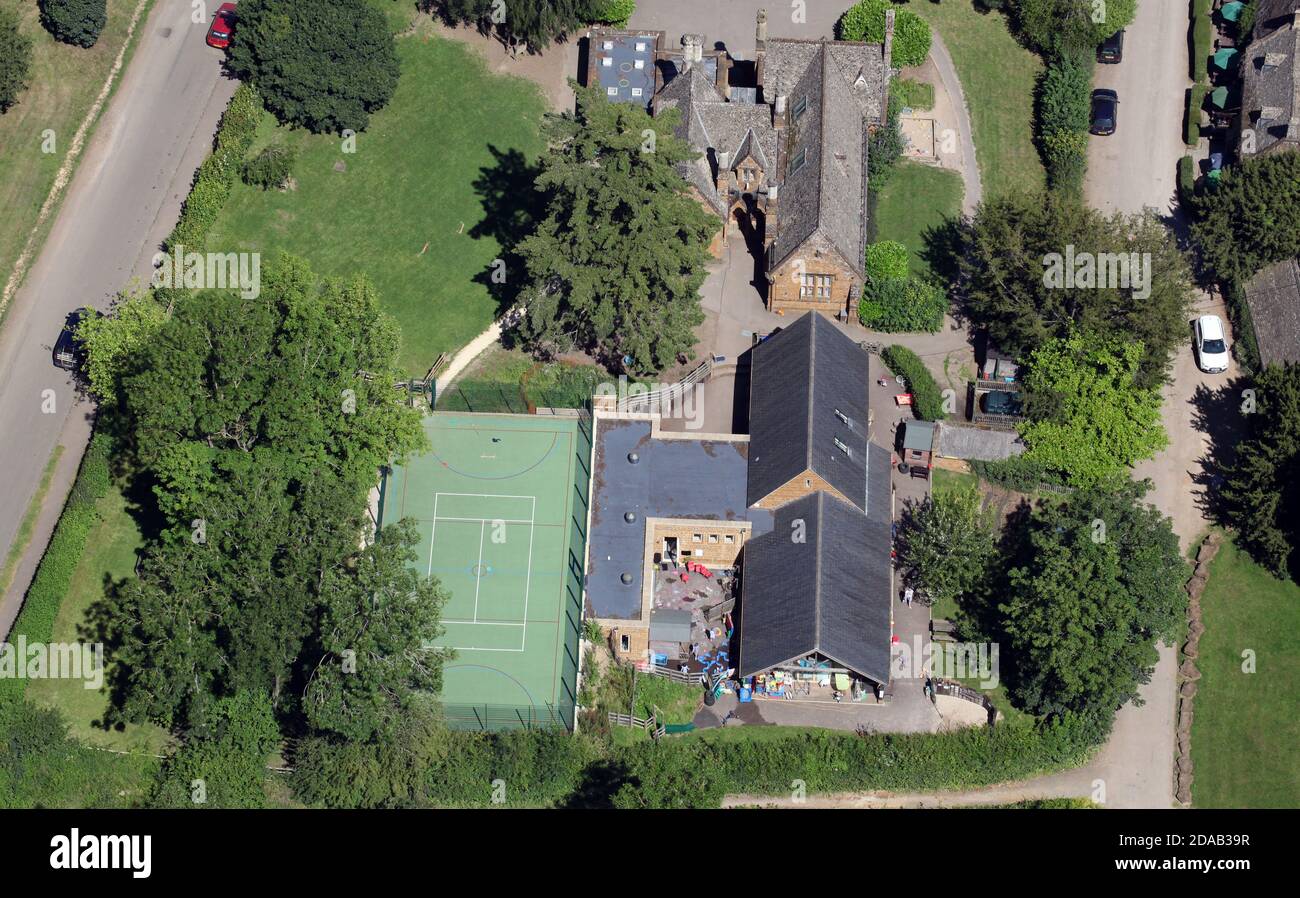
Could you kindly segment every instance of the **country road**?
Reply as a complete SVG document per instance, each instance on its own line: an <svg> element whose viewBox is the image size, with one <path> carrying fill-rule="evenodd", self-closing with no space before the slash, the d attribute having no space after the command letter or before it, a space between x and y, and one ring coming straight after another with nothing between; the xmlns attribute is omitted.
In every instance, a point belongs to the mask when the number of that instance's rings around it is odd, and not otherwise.
<svg viewBox="0 0 1300 898"><path fill-rule="evenodd" d="M237 83L221 74L222 52L205 46L206 23L191 23L191 3L159 2L144 23L139 46L84 155L46 242L15 297L0 332L0 505L0 559L6 557L54 448L62 441L66 448L36 530L32 547L11 588L0 601L0 636L8 632L31 573L33 560L45 542L88 437L90 405L78 402L70 377L52 365L51 350L68 313L83 305L105 308L134 277L147 280L158 245L173 226L197 166L210 150L215 125ZM209 15L219 4L218 0L204 0Z"/></svg>

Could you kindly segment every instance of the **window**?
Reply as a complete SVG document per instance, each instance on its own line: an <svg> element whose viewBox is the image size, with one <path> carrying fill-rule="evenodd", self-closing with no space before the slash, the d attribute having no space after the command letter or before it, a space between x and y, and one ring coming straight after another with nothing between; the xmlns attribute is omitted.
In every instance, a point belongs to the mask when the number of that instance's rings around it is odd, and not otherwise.
<svg viewBox="0 0 1300 898"><path fill-rule="evenodd" d="M613 61L611 57L604 57L602 60L602 65L605 67L612 67Z"/></svg>
<svg viewBox="0 0 1300 898"><path fill-rule="evenodd" d="M851 423L847 416L840 410L837 407L834 411L836 417L843 423L851 427Z"/></svg>
<svg viewBox="0 0 1300 898"><path fill-rule="evenodd" d="M792 159L789 165L788 175L792 175L799 171L804 165L806 161L806 149L801 149Z"/></svg>
<svg viewBox="0 0 1300 898"><path fill-rule="evenodd" d="M625 652L630 651L630 637L625 634L620 634L620 649Z"/></svg>
<svg viewBox="0 0 1300 898"><path fill-rule="evenodd" d="M852 453L849 447L842 441L838 438L833 438L833 442L837 448L850 458L852 458Z"/></svg>
<svg viewBox="0 0 1300 898"><path fill-rule="evenodd" d="M636 51L637 53L645 52L646 48L646 43L642 41L638 41L635 45Z"/></svg>
<svg viewBox="0 0 1300 898"><path fill-rule="evenodd" d="M702 542L702 535L698 533L694 533L692 537L692 541L697 543Z"/></svg>
<svg viewBox="0 0 1300 898"><path fill-rule="evenodd" d="M607 88L607 96L616 97L618 94L618 89L615 85Z"/></svg>
<svg viewBox="0 0 1300 898"><path fill-rule="evenodd" d="M734 544L735 539L733 534L724 534L724 540L725 544Z"/></svg>
<svg viewBox="0 0 1300 898"><path fill-rule="evenodd" d="M644 60L637 59L634 64L634 68L637 70L641 70L644 69Z"/></svg>
<svg viewBox="0 0 1300 898"><path fill-rule="evenodd" d="M807 109L808 103L808 99L807 95L804 95L796 102L792 110L792 120L797 121Z"/></svg>
<svg viewBox="0 0 1300 898"><path fill-rule="evenodd" d="M631 94L633 98L641 97L643 92L641 88L631 88Z"/></svg>
<svg viewBox="0 0 1300 898"><path fill-rule="evenodd" d="M603 49L608 51L613 49L613 42L608 40L603 42Z"/></svg>
<svg viewBox="0 0 1300 898"><path fill-rule="evenodd" d="M711 544L717 544L719 541L717 534L709 534L708 541Z"/></svg>
<svg viewBox="0 0 1300 898"><path fill-rule="evenodd" d="M829 275L815 274L800 274L800 298L831 299L833 288L833 277Z"/></svg>

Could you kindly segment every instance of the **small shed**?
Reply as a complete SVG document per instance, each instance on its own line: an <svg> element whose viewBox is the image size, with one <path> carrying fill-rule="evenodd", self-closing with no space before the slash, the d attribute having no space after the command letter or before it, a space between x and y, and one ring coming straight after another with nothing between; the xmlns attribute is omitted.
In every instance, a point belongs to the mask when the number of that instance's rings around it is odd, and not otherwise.
<svg viewBox="0 0 1300 898"><path fill-rule="evenodd" d="M692 612L684 609L660 609L652 612L650 619L650 642L679 643L687 643L691 642L692 622Z"/></svg>
<svg viewBox="0 0 1300 898"><path fill-rule="evenodd" d="M935 439L935 426L934 422L918 421L906 421L904 425L902 448L902 463L910 467L930 468Z"/></svg>

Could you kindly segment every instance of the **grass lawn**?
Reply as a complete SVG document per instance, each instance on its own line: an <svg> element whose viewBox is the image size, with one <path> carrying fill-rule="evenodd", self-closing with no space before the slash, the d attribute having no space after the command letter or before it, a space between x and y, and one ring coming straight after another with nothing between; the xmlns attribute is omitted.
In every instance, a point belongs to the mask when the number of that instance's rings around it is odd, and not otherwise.
<svg viewBox="0 0 1300 898"><path fill-rule="evenodd" d="M1211 567L1211 574L1202 602L1206 630L1199 643L1200 656L1197 665L1202 674L1194 704L1192 755L1195 766L1193 800L1196 807L1243 808L1294 808L1300 806L1300 768L1295 761L1295 747L1300 740L1300 716L1296 712L1300 683L1300 585L1273 577L1230 542L1226 541ZM1255 673L1243 673L1243 652L1254 652Z"/></svg>
<svg viewBox="0 0 1300 898"><path fill-rule="evenodd" d="M936 467L932 472L933 476L932 487L935 495L967 491L978 488L979 482L978 476L970 472L960 472Z"/></svg>
<svg viewBox="0 0 1300 898"><path fill-rule="evenodd" d="M106 579L118 580L133 574L137 550L143 541L134 520L127 510L127 500L115 489L100 500L98 507L102 520L91 530L85 551L73 575L68 593L63 600L54 624L53 641L57 643L82 641L80 629L92 604L103 597ZM105 730L99 723L108 704L105 692L85 688L84 681L65 679L29 680L25 694L34 702L59 709L63 714L72 736L87 745L123 751L163 755L170 742L168 734L159 727L131 725L120 731Z"/></svg>
<svg viewBox="0 0 1300 898"><path fill-rule="evenodd" d="M437 410L487 412L526 412L528 403L538 407L569 408L582 407L598 384L615 381L604 369L596 365L562 362L540 363L527 353L519 350L508 350L497 344L485 351L436 401Z"/></svg>
<svg viewBox="0 0 1300 898"><path fill-rule="evenodd" d="M0 270L7 279L24 247L74 135L98 95L124 40L137 0L107 0L107 23L94 47L86 49L57 42L40 26L37 4L31 0L0 0L0 7L18 10L21 32L33 39L33 60L27 89L0 119L0 207L6 211L0 222ZM55 153L42 153L45 130L54 132ZM144 30L139 25L134 38L138 41ZM52 223L52 214L44 226Z"/></svg>
<svg viewBox="0 0 1300 898"><path fill-rule="evenodd" d="M873 240L893 240L903 243L909 250L911 272L920 275L931 274L931 268L922 255L928 244L927 236L942 227L945 222L960 215L963 195L962 175L953 171L903 160L898 165L883 189L875 197L873 222L875 230Z"/></svg>
<svg viewBox="0 0 1300 898"><path fill-rule="evenodd" d="M286 251L307 258L319 274L342 276L364 271L377 288L383 307L397 319L402 331L401 365L412 373L422 375L441 352L458 349L489 325L500 309L487 287L494 260L503 256L502 241L510 242L510 205L533 190L529 168L544 146L539 129L546 102L534 84L521 79L491 74L480 56L463 45L422 31L397 40L402 73L394 98L356 139L356 153L343 153L340 138L278 127L268 113L250 154L275 141L298 148L293 191L265 191L239 183L209 236L210 251Z"/></svg>
<svg viewBox="0 0 1300 898"><path fill-rule="evenodd" d="M969 108L984 197L1000 196L1014 190L1041 187L1045 182L1044 170L1033 142L1033 96L1037 78L1044 67L1039 57L1022 47L1010 33L1003 12L977 12L971 0L952 0L942 3L925 3L910 7L938 31L952 58Z"/></svg>

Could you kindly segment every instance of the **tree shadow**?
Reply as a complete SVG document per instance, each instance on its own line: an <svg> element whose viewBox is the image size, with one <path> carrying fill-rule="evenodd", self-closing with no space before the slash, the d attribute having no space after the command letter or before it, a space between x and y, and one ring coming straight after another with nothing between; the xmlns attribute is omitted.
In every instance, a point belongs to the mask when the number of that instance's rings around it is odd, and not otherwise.
<svg viewBox="0 0 1300 898"><path fill-rule="evenodd" d="M1189 472L1193 480L1202 490L1194 499L1206 517L1221 525L1231 526L1231 512L1224 501L1221 492L1226 473L1236 459L1236 447L1248 431L1244 411L1247 395L1245 391L1251 384L1250 378L1239 376L1214 389L1201 385L1197 387L1191 399L1193 429L1206 435L1208 443L1205 453L1197 460L1201 470Z"/></svg>
<svg viewBox="0 0 1300 898"><path fill-rule="evenodd" d="M483 167L472 186L479 197L485 214L482 220L470 229L469 234L473 239L494 239L502 250L502 256L474 278L475 282L483 284L496 302L498 315L503 314L516 303L522 286L527 280L526 267L516 248L535 228L545 209L546 195L535 187L541 172L541 164L529 162L522 152L513 148L503 150L489 143L488 148L494 159L493 165Z"/></svg>
<svg viewBox="0 0 1300 898"><path fill-rule="evenodd" d="M125 665L114 663L115 656L122 644L120 606L123 595L134 578L124 577L116 580L106 571L102 579L102 596L87 608L84 621L77 626L78 637L85 642L102 645L105 669L103 691L106 695L105 712L100 719L91 721L91 726L106 731L121 732L125 730L125 718L122 712L125 704L129 682L129 671Z"/></svg>
<svg viewBox="0 0 1300 898"><path fill-rule="evenodd" d="M583 772L581 781L577 787L564 802L564 807L576 809L614 809L613 798L626 783L635 787L639 785L639 781L630 775L629 769L624 762L613 760L601 760L588 765Z"/></svg>

